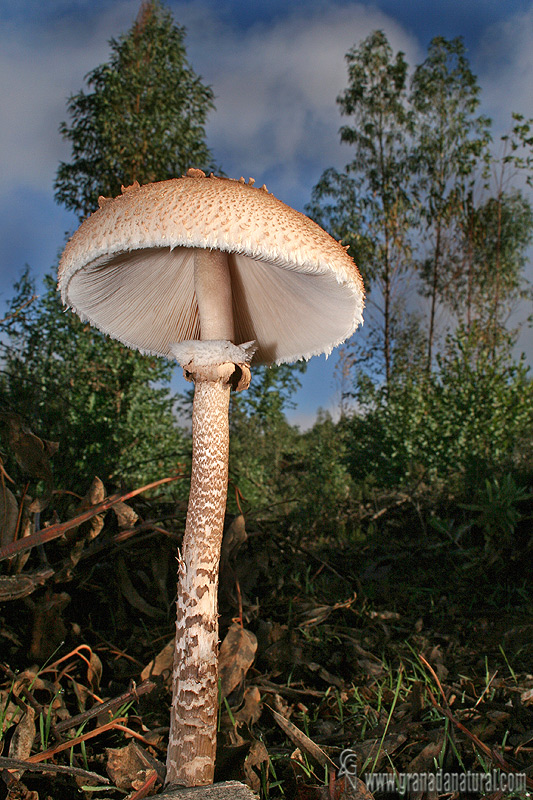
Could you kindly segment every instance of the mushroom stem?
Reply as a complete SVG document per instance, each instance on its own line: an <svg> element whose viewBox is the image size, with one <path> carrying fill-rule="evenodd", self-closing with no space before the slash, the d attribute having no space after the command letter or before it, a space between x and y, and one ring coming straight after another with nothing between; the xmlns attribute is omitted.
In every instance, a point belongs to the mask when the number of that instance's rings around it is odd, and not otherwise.
<svg viewBox="0 0 533 800"><path fill-rule="evenodd" d="M172 692L172 702L166 783L190 786L206 785L213 782L216 741L218 686L218 626L217 599L219 560L227 493L229 436L228 416L230 385L221 374L221 380L203 380L196 374L193 413L193 447L191 485L185 531L179 565L176 638Z"/></svg>
<svg viewBox="0 0 533 800"><path fill-rule="evenodd" d="M195 384L192 437L193 441L191 484L185 532L179 564L176 638L172 687L172 703L166 783L193 786L212 784L214 776L218 698L218 624L217 601L219 564L228 482L230 378L234 370L231 362L203 369L193 367L191 371ZM234 334L231 282L227 253L197 249L194 258L194 282L200 320L201 339L233 342Z"/></svg>
<svg viewBox="0 0 533 800"><path fill-rule="evenodd" d="M205 340L221 340L234 341L234 329L231 280L227 253L215 250L196 249L194 256L194 283L200 318L200 339Z"/></svg>

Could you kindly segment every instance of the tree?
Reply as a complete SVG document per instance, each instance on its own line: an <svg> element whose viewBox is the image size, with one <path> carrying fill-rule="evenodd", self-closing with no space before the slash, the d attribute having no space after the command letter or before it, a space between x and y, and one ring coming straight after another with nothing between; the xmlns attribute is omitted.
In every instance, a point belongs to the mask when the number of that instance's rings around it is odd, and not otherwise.
<svg viewBox="0 0 533 800"><path fill-rule="evenodd" d="M478 82L469 65L462 40L435 37L430 44L425 61L414 69L409 95L406 89L407 65L402 53L394 55L384 34L378 30L347 54L350 84L337 102L352 124L341 127L341 140L353 148L354 158L342 172L327 168L314 190L307 212L345 244L361 269L372 308L377 311L377 319L368 313L370 328L365 337L366 348L344 348L344 366L356 365L356 395L363 397L374 383L390 386L392 379L423 367L428 376L436 366L438 311L444 311L447 334L459 323L491 340L493 350L513 341L505 327L516 302L529 296L523 280L523 269L533 229L531 203L510 183L511 171L522 170L530 183L533 163L533 122L515 113L503 156L499 158L490 153L490 119L477 114L480 101ZM407 288L412 284L430 302L418 313Z"/></svg>
<svg viewBox="0 0 533 800"><path fill-rule="evenodd" d="M71 123L62 122L60 129L63 136L72 145L72 160L59 166L55 183L56 200L83 217L96 209L99 195L114 196L120 193L121 185L130 185L136 180L143 183L179 176L192 166L209 171L213 168L211 154L205 143L205 124L208 112L213 109L213 93L210 87L205 86L187 61L184 41L186 29L174 24L171 13L156 0L144 1L135 23L127 35L110 41L111 53L109 61L90 72L86 79L91 92L81 91L68 100Z"/></svg>
<svg viewBox="0 0 533 800"><path fill-rule="evenodd" d="M379 348L382 374L387 384L390 380L394 369L395 342L402 326L401 319L405 319L400 287L411 262L411 246L409 235L413 209L409 188L411 183L408 144L412 129L412 117L408 109L406 92L407 64L401 51L395 57L383 31L377 31L347 53L349 86L337 100L342 114L350 118L350 124L341 128L341 140L353 148L354 157L341 174L332 169L326 170L313 190L312 201L307 210L310 215L349 246L351 255L360 264L367 292L373 295L377 289L379 322L375 329L379 343L371 348L370 358Z"/></svg>
<svg viewBox="0 0 533 800"><path fill-rule="evenodd" d="M533 238L533 209L527 195L515 185L517 177L525 178L525 183L531 186L533 160L531 153L533 138L530 134L533 121L526 121L520 114L513 114L513 124L510 134L501 137L503 145L501 155L492 154L485 159L483 190L476 193L472 187L465 193L458 218L458 248L453 286L442 297L468 332L474 326L494 356L500 348L508 349L515 342L517 330L508 330L510 316L520 302L531 302L532 296L531 287L524 278L524 271L528 258L528 248Z"/></svg>
<svg viewBox="0 0 533 800"><path fill-rule="evenodd" d="M58 441L60 446L52 461L56 484L83 494L95 474L107 484L139 484L153 480L153 475L169 474L187 460L188 445L176 421L169 386L173 366L166 361L139 355L84 324L73 314L63 312L58 299L54 279L49 275L45 281L47 291L40 299L28 302L35 293L34 283L26 270L16 285L9 309L10 316L0 326L6 337L1 386L4 408L20 414L45 438Z"/></svg>
<svg viewBox="0 0 533 800"><path fill-rule="evenodd" d="M411 84L410 102L416 114L415 139L412 157L420 211L419 223L423 238L424 256L421 263L422 293L429 298L426 367L427 372L431 371L435 346L437 307L449 295L456 278L455 243L458 231L458 218L480 159L487 154L486 148L490 139L489 129L490 121L484 116L474 116L479 104L479 86L466 57L464 44L460 38L449 41L440 36L431 41L425 62L416 67Z"/></svg>
<svg viewBox="0 0 533 800"><path fill-rule="evenodd" d="M177 425L169 390L173 364L134 352L96 331L62 308L52 275L46 278L44 296L27 305L35 287L28 272L22 275L8 310L15 315L4 322L6 338L2 392L11 410L26 415L42 437L59 439L62 448L54 458L56 480L83 492L95 473L105 480L137 482L183 463L188 447ZM190 165L209 167L212 158L204 139L204 125L208 111L213 107L213 92L201 82L187 62L184 44L184 29L174 24L170 13L156 0L143 3L132 29L117 41L112 40L110 60L88 75L89 94L82 91L68 101L71 124L63 123L60 131L72 144L72 160L59 165L56 180L56 199L82 217L96 208L98 195L117 195L122 184L168 179L185 171Z"/></svg>

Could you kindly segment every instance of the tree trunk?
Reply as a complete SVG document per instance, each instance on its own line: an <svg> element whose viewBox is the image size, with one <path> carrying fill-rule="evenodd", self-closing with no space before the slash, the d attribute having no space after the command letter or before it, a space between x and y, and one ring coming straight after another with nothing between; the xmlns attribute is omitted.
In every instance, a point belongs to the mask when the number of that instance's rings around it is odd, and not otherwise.
<svg viewBox="0 0 533 800"><path fill-rule="evenodd" d="M428 338L428 345L426 370L428 375L431 374L433 355L433 349L435 334L435 323L437 302L439 269L440 265L441 237L441 220L439 215L437 222L436 240L433 260L430 314Z"/></svg>

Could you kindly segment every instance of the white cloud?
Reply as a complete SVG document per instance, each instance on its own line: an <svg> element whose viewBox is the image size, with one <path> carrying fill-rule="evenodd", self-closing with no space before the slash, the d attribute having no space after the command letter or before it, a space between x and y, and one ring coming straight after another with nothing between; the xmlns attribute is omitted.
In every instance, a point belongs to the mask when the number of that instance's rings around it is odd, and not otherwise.
<svg viewBox="0 0 533 800"><path fill-rule="evenodd" d="M326 166L344 164L345 156L337 142L341 119L334 99L346 84L345 52L377 27L384 27L394 48L406 50L409 57L418 57L416 40L379 10L356 4L346 7L309 3L305 10L300 9L270 24L257 24L245 34L219 20L215 4L180 2L171 5L176 21L187 28L186 44L191 65L215 91L217 111L211 115L208 125L209 142L219 163L230 175L248 173L259 180L267 174L276 181L275 193L285 195L296 187L306 193ZM84 75L109 57L108 39L128 30L138 10L138 0L123 0L101 8L88 18L85 4L83 18L72 13L46 23L29 18L23 30L19 22L3 25L0 34L0 100L3 122L0 131L0 150L4 160L2 193L8 193L17 185L50 192L58 160L68 158L69 150L58 134L58 123L66 117L66 98L84 86Z"/></svg>
<svg viewBox="0 0 533 800"><path fill-rule="evenodd" d="M344 56L347 51L377 28L384 28L394 50L403 49L409 60L416 61L421 55L415 39L389 17L375 8L355 4L348 6L315 4L310 2L306 7L269 25L258 25L244 35L219 23L197 29L195 16L190 15L191 8L176 9L176 16L186 24L194 66L214 88L217 108L208 125L209 140L213 148L222 154L224 168L231 174L245 172L260 180L267 173L274 174L276 182L275 193L293 192L295 184L308 191L325 167L343 165L348 152L340 149L338 131L342 121L335 99L348 82ZM316 172L311 176L305 171L311 166ZM197 38L197 30L201 31L201 43Z"/></svg>
<svg viewBox="0 0 533 800"><path fill-rule="evenodd" d="M95 15L88 23L77 18L60 19L49 26L32 24L31 15L24 29L14 23L2 25L0 29L0 107L2 111L2 124L0 128L0 148L3 164L1 193L8 193L20 185L39 190L50 190L59 159L68 157L69 149L61 140L58 130L60 121L66 118L66 101L69 95L78 91L83 85L84 75L107 58L109 53L108 40L112 34L119 33L129 25L136 12L134 0L118 3L104 15Z"/></svg>
<svg viewBox="0 0 533 800"><path fill-rule="evenodd" d="M506 133L510 126L512 111L521 113L526 117L533 117L533 7L526 12L515 14L503 22L488 28L482 39L474 62L483 90L483 107L494 120L495 132L499 134Z"/></svg>

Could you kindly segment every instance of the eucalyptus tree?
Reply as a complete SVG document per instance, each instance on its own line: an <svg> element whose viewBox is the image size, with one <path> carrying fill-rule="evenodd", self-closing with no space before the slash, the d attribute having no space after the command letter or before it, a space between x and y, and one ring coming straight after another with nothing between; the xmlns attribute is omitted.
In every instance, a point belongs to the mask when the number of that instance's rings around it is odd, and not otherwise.
<svg viewBox="0 0 533 800"><path fill-rule="evenodd" d="M402 52L394 53L383 31L375 31L360 44L352 48L346 55L349 85L337 99L342 115L349 118L349 123L342 126L340 132L341 142L351 145L353 157L342 172L327 169L314 189L308 213L348 246L352 255L361 268L367 292L374 302L378 320L374 330L376 341L371 343L367 356L371 360L377 351L379 358L379 371L388 384L393 373L396 340L400 333L403 279L411 266L410 227L412 223L413 205L410 193L412 161L409 157L409 144L412 133L412 118L407 101L407 63Z"/></svg>
<svg viewBox="0 0 533 800"><path fill-rule="evenodd" d="M524 279L524 270L528 260L528 249L533 239L533 210L527 197L515 188L505 192L498 192L476 204L470 199L465 211L464 230L466 245L463 251L463 281L457 284L454 303L459 321L463 316L465 328L470 331L475 326L487 349L494 355L499 348L508 349L515 341L517 331L509 327L510 318L522 300L531 303L532 296L531 288Z"/></svg>
<svg viewBox="0 0 533 800"><path fill-rule="evenodd" d="M525 190L533 185L533 136L531 132L533 121L524 119L522 115L514 113L510 134L501 137L503 147L501 155L492 159L485 187L490 194L478 211L478 226L480 230L481 268L477 283L478 295L484 299L484 304L480 304L479 315L484 314L485 329L493 358L497 348L507 341L512 341L516 331L508 331L508 322L512 311L524 300L530 304L533 297L531 287L525 279L524 272L528 259L528 250L533 238L533 210L530 199Z"/></svg>
<svg viewBox="0 0 533 800"><path fill-rule="evenodd" d="M524 302L530 304L533 296L530 284L525 278L525 270L530 254L528 249L533 239L533 210L528 190L533 178L533 138L531 134L533 120L526 120L515 112L510 133L502 136L500 153L492 152L485 160L482 185L475 190L471 187L464 197L458 218L458 269L453 291L448 294L447 302L457 321L468 332L474 328L494 359L499 349L509 350L515 340L520 327L510 328L513 313Z"/></svg>
<svg viewBox="0 0 533 800"><path fill-rule="evenodd" d="M426 358L427 372L431 370L435 349L437 305L454 299L459 279L458 268L462 260L457 258L458 220L479 169L488 159L488 145L490 141L490 120L484 116L477 116L480 90L476 77L471 71L462 39L447 40L436 36L430 43L426 59L415 69L411 83L410 102L415 114L416 122L412 153L419 205L419 224L422 235L424 256L421 261L421 291L429 300Z"/></svg>
<svg viewBox="0 0 533 800"><path fill-rule="evenodd" d="M185 460L188 446L176 423L170 388L173 365L129 350L63 311L52 275L47 276L42 297L29 302L36 289L30 275L25 271L17 285L2 327L3 372L0 387L7 407L26 416L46 439L59 439L62 447L54 458L57 478L66 486L82 490L95 473L114 481L140 481ZM183 28L174 23L171 13L157 0L144 2L130 31L111 43L110 59L87 76L88 91L81 91L68 101L69 123L61 123L61 133L72 144L72 159L59 165L55 183L57 200L82 218L97 208L99 195L118 195L122 184L162 180L179 175L192 165L209 168L213 159L205 141L204 126L208 112L213 108L213 91L202 83L186 59Z"/></svg>
<svg viewBox="0 0 533 800"><path fill-rule="evenodd" d="M41 437L59 442L59 448L52 461L57 486L84 494L94 475L98 475L106 485L141 484L175 471L177 462L185 465L188 459L188 443L176 420L173 397L169 391L172 368L170 363L153 357L141 356L115 342L109 343L101 333L90 328L71 313L64 313L58 300L54 276L46 276L44 293L35 300L35 282L26 270L17 283L8 308L9 316L0 323L3 345L1 382L2 408L22 415Z"/></svg>
<svg viewBox="0 0 533 800"><path fill-rule="evenodd" d="M205 142L205 125L208 113L213 109L213 92L194 71L187 60L184 28L174 23L171 12L157 0L144 1L131 30L117 40L110 39L110 59L92 70L86 78L88 92L82 90L68 100L69 123L63 121L59 130L72 147L72 161L60 163L55 182L56 200L83 217L96 209L99 195L116 196L122 187L137 181L144 183L179 176L192 166L206 170L212 169L212 156Z"/></svg>

